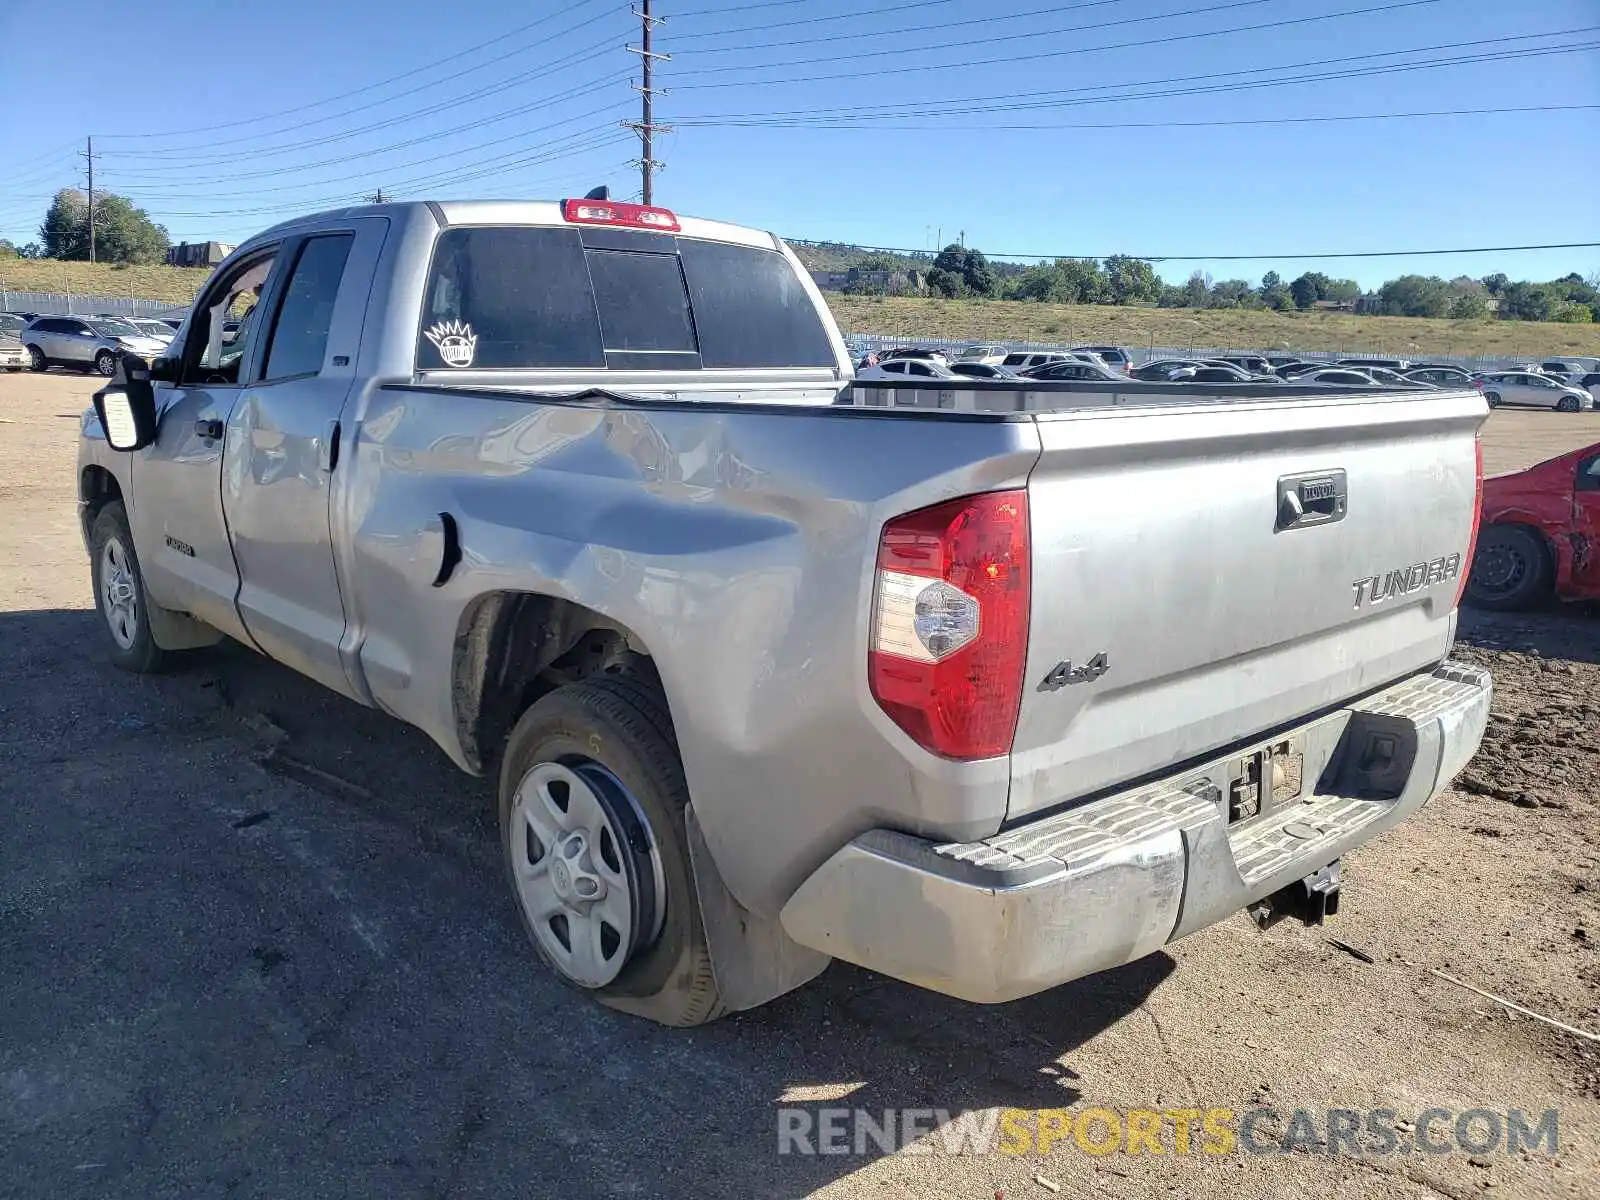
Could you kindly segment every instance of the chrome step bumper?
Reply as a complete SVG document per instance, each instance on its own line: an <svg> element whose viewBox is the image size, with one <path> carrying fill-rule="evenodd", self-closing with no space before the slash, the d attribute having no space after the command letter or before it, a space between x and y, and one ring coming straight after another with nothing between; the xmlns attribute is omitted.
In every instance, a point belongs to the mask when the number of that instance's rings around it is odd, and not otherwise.
<svg viewBox="0 0 1600 1200"><path fill-rule="evenodd" d="M977 1002L1003 1002L1136 959L1238 910L1317 870L1415 811L1449 783L1475 752L1483 735L1491 699L1491 676L1478 668L1448 662L1262 743L1257 749L1292 741L1303 757L1304 795L1229 826L1226 799L1230 768L1254 751L1248 747L1163 781L1093 800L973 843L938 844L890 830L870 830L844 846L805 881L781 912L785 931L806 946L933 990Z"/></svg>

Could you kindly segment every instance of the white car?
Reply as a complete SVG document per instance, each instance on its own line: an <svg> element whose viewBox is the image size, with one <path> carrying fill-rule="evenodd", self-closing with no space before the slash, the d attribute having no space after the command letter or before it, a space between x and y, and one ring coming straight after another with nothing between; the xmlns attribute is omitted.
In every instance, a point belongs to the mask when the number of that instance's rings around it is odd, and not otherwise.
<svg viewBox="0 0 1600 1200"><path fill-rule="evenodd" d="M1503 403L1521 404L1554 409L1563 412L1577 412L1592 405L1593 397L1586 388L1567 383L1553 376L1535 372L1508 371L1488 374L1484 379L1484 397L1491 408Z"/></svg>
<svg viewBox="0 0 1600 1200"><path fill-rule="evenodd" d="M1008 353L1004 346L989 344L970 346L961 352L957 361L965 363L976 363L991 366L1003 365Z"/></svg>
<svg viewBox="0 0 1600 1200"><path fill-rule="evenodd" d="M1051 363L1073 360L1075 355L1059 352L1015 352L1007 354L1000 365L1018 373Z"/></svg>
<svg viewBox="0 0 1600 1200"><path fill-rule="evenodd" d="M1299 384L1310 383L1356 387L1371 387L1384 386L1371 375L1364 371L1346 367L1334 367L1321 369L1296 376L1292 382Z"/></svg>
<svg viewBox="0 0 1600 1200"><path fill-rule="evenodd" d="M916 379L960 380L964 377L957 374L941 360L928 359L896 358L857 371L855 378L859 382L886 381Z"/></svg>

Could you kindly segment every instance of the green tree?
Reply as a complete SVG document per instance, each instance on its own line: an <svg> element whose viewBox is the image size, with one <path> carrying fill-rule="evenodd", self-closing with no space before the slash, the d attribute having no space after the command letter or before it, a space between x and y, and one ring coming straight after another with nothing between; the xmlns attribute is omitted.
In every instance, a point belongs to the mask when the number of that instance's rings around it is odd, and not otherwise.
<svg viewBox="0 0 1600 1200"><path fill-rule="evenodd" d="M1113 255L1104 260L1104 272L1106 279L1106 290L1111 303L1121 305L1158 300L1162 285L1149 261L1122 255Z"/></svg>
<svg viewBox="0 0 1600 1200"><path fill-rule="evenodd" d="M20 251L18 247L8 239L0 238L0 259L20 257Z"/></svg>
<svg viewBox="0 0 1600 1200"><path fill-rule="evenodd" d="M985 256L979 250L971 249L966 252L966 259L962 272L962 276L967 292L973 295L987 297L995 295L997 288L997 282L994 271Z"/></svg>
<svg viewBox="0 0 1600 1200"><path fill-rule="evenodd" d="M1399 277L1384 284L1378 291L1380 310L1385 315L1420 317L1442 317L1449 311L1452 301L1449 287L1443 279L1412 274Z"/></svg>
<svg viewBox="0 0 1600 1200"><path fill-rule="evenodd" d="M1481 319L1487 316L1488 312L1487 300L1483 295L1472 292L1463 292L1458 294L1451 300L1447 315L1453 319Z"/></svg>
<svg viewBox="0 0 1600 1200"><path fill-rule="evenodd" d="M1324 300L1351 301L1359 299L1362 294L1361 286L1353 279L1333 279L1321 276L1321 291L1319 298Z"/></svg>
<svg viewBox="0 0 1600 1200"><path fill-rule="evenodd" d="M1210 279L1203 271L1194 271L1184 285L1185 307L1196 308L1208 307L1210 299Z"/></svg>
<svg viewBox="0 0 1600 1200"><path fill-rule="evenodd" d="M1247 280L1236 279L1219 281L1211 289L1209 303L1210 307L1226 309L1234 309L1255 307L1257 299L1255 292Z"/></svg>
<svg viewBox="0 0 1600 1200"><path fill-rule="evenodd" d="M1316 272L1307 272L1298 277L1288 286L1295 306L1302 311L1309 309L1315 301L1325 298L1324 293L1329 281L1326 276Z"/></svg>
<svg viewBox="0 0 1600 1200"><path fill-rule="evenodd" d="M1277 272L1269 271L1262 277L1260 289L1260 298L1263 305L1276 311L1285 311L1296 306L1293 297Z"/></svg>
<svg viewBox="0 0 1600 1200"><path fill-rule="evenodd" d="M1549 319L1556 322L1579 324L1586 324L1591 323L1595 320L1594 311L1590 306L1571 302L1562 301L1553 306Z"/></svg>
<svg viewBox="0 0 1600 1200"><path fill-rule="evenodd" d="M1519 281L1507 284L1502 290L1500 312L1501 316L1512 319L1536 321L1544 321L1550 318L1554 301L1546 286Z"/></svg>
<svg viewBox="0 0 1600 1200"><path fill-rule="evenodd" d="M1483 277L1480 281L1491 296L1499 297L1510 283L1506 274L1502 272L1493 274Z"/></svg>
<svg viewBox="0 0 1600 1200"><path fill-rule="evenodd" d="M152 222L147 213L123 197L107 193L97 196L94 217L96 259L106 262L140 264L162 261L169 244L166 229ZM83 261L89 258L89 218L87 196L77 189L63 189L56 194L39 231L46 257L70 261Z"/></svg>

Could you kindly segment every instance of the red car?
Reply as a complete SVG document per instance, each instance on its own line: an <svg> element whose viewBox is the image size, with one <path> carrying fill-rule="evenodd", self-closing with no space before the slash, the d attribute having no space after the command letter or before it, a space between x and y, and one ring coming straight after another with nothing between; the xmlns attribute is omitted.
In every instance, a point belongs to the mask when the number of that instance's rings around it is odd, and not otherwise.
<svg viewBox="0 0 1600 1200"><path fill-rule="evenodd" d="M1480 606L1497 610L1530 606L1552 593L1564 600L1600 600L1600 442L1518 472L1484 480L1481 530L1465 596Z"/></svg>

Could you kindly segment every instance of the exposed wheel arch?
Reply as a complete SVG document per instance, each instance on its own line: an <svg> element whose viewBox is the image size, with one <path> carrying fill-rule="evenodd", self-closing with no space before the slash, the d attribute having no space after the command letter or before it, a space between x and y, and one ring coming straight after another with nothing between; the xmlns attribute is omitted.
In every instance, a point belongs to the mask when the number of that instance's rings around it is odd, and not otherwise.
<svg viewBox="0 0 1600 1200"><path fill-rule="evenodd" d="M1535 604L1551 593L1558 565L1557 552L1540 528L1520 522L1504 521L1486 525L1480 534L1464 597L1477 606L1494 610L1516 610Z"/></svg>
<svg viewBox="0 0 1600 1200"><path fill-rule="evenodd" d="M457 629L452 658L452 699L457 737L464 760L478 773L491 768L521 715L543 695L561 685L611 672L655 675L649 649L629 628L574 601L532 593L503 591L477 596L463 613Z"/></svg>
<svg viewBox="0 0 1600 1200"><path fill-rule="evenodd" d="M116 502L126 503L118 481L113 473L105 467L92 464L81 470L79 487L80 517L86 538L100 512L109 503Z"/></svg>

